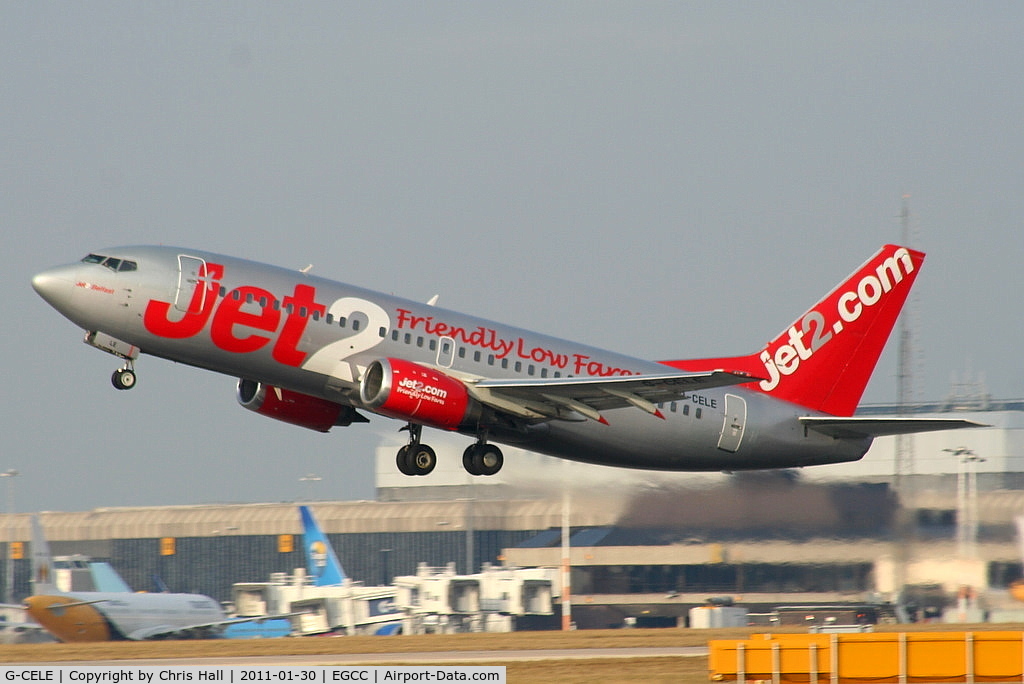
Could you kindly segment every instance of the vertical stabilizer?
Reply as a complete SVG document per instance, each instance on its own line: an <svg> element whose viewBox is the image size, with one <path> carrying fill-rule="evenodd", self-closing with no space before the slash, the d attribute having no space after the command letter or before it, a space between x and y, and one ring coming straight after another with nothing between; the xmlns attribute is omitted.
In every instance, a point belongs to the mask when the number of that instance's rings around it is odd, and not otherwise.
<svg viewBox="0 0 1024 684"><path fill-rule="evenodd" d="M303 527L303 541L308 575L313 578L313 585L318 586L330 586L343 584L346 578L344 571L327 537L322 531L307 506L300 506L299 509Z"/></svg>
<svg viewBox="0 0 1024 684"><path fill-rule="evenodd" d="M131 589L119 574L108 562L102 561L89 561L88 565L93 585L95 591L102 592L131 593Z"/></svg>
<svg viewBox="0 0 1024 684"><path fill-rule="evenodd" d="M58 594L63 593L57 588L53 574L53 565L48 543L45 537L38 514L31 517L31 530L32 576L31 583L33 595L46 594Z"/></svg>
<svg viewBox="0 0 1024 684"><path fill-rule="evenodd" d="M895 245L886 245L839 285L757 353L741 357L693 360L667 361L667 365L694 372L721 368L747 372L764 379L748 386L773 397L836 416L851 416L856 408L926 256L921 252Z"/></svg>

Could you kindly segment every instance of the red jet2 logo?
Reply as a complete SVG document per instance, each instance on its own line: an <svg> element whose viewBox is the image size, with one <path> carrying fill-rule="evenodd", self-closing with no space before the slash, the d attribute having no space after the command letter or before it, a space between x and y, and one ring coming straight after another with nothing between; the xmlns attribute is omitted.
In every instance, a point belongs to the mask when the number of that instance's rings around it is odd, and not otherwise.
<svg viewBox="0 0 1024 684"><path fill-rule="evenodd" d="M280 363L295 367L302 364L308 354L297 349L310 316L315 313L323 317L326 311L325 306L315 301L316 289L310 285L296 284L292 295L284 297L280 308L263 306L258 313L243 311L241 306L251 301L275 301L275 295L261 288L250 286L238 287L217 303L224 266L216 263L207 263L200 268L198 281L187 310L173 321L170 315L173 304L153 299L148 303L144 316L144 326L151 334L172 339L185 339L199 334L211 319L210 336L216 346L226 351L238 353L254 352L268 345L280 328L272 349L272 357ZM236 326L244 326L257 332L241 336L235 334ZM260 335L260 330L272 335Z"/></svg>

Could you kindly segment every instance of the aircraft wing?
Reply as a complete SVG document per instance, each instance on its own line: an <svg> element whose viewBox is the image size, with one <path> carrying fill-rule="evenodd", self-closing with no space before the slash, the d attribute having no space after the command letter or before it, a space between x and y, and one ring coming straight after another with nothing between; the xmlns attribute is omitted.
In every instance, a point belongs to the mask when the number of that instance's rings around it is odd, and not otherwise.
<svg viewBox="0 0 1024 684"><path fill-rule="evenodd" d="M606 422L600 412L604 410L634 406L659 417L663 417L655 404L681 399L690 392L757 381L761 379L745 372L721 370L697 373L678 373L601 377L582 377L511 380L502 379L482 380L469 385L470 392L481 402L494 408L523 418L577 420L587 418L600 422Z"/></svg>
<svg viewBox="0 0 1024 684"><path fill-rule="evenodd" d="M292 613L260 616L232 618L218 621L181 626L165 625L151 625L137 630L125 636L131 640L147 640L180 637L185 638L189 637L194 638L197 633L207 633L211 636L216 636L224 628L232 624L247 622L260 622L275 619L289 618L304 614L308 611L301 611Z"/></svg>
<svg viewBox="0 0 1024 684"><path fill-rule="evenodd" d="M833 417L804 416L798 419L804 426L832 437L847 438L889 436L924 432L984 427L989 425L968 420L937 418Z"/></svg>
<svg viewBox="0 0 1024 684"><path fill-rule="evenodd" d="M71 601L64 603L53 603L46 606L46 609L56 614L60 614L65 610L69 608L83 606L93 605L98 603L102 603L109 600L108 598L99 598L101 599L87 600Z"/></svg>

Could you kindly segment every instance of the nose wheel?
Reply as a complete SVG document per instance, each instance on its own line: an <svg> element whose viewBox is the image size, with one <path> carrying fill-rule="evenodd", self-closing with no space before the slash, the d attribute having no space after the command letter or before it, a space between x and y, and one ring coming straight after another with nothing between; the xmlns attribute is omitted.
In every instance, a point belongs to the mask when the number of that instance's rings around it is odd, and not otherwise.
<svg viewBox="0 0 1024 684"><path fill-rule="evenodd" d="M117 370L112 374L111 380L114 387L119 390L125 390L132 389L136 384L136 375L133 367L129 364Z"/></svg>

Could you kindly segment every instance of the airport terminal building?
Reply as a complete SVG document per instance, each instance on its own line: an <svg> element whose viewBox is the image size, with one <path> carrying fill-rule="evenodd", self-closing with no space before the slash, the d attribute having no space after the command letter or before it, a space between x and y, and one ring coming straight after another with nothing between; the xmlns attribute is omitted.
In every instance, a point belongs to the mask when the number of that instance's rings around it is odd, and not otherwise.
<svg viewBox="0 0 1024 684"><path fill-rule="evenodd" d="M861 462L794 471L741 474L650 473L577 464L507 449L505 469L494 477L473 479L453 460L449 471L443 458L430 478L409 478L394 472L394 448L382 446L377 457L377 501L309 502L350 577L367 585L389 584L395 576L416 574L419 565L454 566L458 573L478 573L484 565L558 568L562 563L561 531L565 515L569 524L573 615L578 626L673 625L713 597L726 597L755 611L782 605L891 602L903 597L901 609L919 618L952 610L985 612L994 619L1017 614L1010 584L1023 575L1015 518L1024 513L1024 405L1024 401L923 407L920 412L974 419L992 427L912 436L910 443L880 438ZM199 592L227 602L234 582L257 582L302 566L301 528L295 502L280 503L98 509L80 512L41 512L41 519L54 554L82 554L111 563L135 590L152 590L155 575L174 591ZM30 515L19 514L0 521L3 560L0 569L15 601L30 594Z"/></svg>

